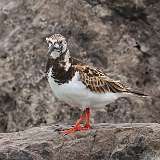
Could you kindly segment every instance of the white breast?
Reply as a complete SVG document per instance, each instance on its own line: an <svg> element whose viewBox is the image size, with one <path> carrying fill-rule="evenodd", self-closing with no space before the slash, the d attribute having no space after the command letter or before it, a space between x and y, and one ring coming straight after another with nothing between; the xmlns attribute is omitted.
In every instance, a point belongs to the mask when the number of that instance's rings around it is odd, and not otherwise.
<svg viewBox="0 0 160 160"><path fill-rule="evenodd" d="M52 69L50 69L48 76L48 80L51 88L55 96L56 97L60 100L70 104L73 105L77 105L81 107L95 107L104 106L116 100L117 98L121 97L125 96L124 95L117 93L99 93L91 92L80 80L80 76L78 72L76 72L74 78L73 76L72 80L67 83L59 85L53 80L55 79L51 77L52 71Z"/></svg>

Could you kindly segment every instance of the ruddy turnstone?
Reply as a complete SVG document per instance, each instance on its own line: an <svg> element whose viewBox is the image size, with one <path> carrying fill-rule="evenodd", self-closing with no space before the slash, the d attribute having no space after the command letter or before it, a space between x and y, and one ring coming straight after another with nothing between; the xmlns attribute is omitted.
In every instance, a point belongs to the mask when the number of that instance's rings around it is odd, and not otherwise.
<svg viewBox="0 0 160 160"><path fill-rule="evenodd" d="M71 57L67 44L65 37L59 34L55 34L46 38L48 45L48 60L46 68L47 76L50 86L56 98L69 104L76 105L80 106L85 108L83 113L75 124L74 127L66 130L64 130L64 134L67 134L82 130L87 130L91 128L90 121L90 107L106 106L105 105L113 102L120 97L127 97L132 95L147 96L142 93L134 91L127 87L123 84L110 78L102 71L98 69L85 64L75 58ZM85 121L85 125L82 125L82 121Z"/></svg>

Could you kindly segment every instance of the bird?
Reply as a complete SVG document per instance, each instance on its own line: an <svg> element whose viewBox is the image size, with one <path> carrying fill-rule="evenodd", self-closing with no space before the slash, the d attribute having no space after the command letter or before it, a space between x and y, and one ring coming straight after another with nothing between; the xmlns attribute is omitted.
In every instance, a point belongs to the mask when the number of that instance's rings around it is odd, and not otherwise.
<svg viewBox="0 0 160 160"><path fill-rule="evenodd" d="M88 130L92 128L90 122L90 114L91 116L90 108L97 108L109 104L113 102L117 99L121 97L128 97L133 95L142 96L148 96L148 95L132 89L128 87L119 81L113 80L105 73L102 70L87 64L78 59L71 56L67 41L65 37L60 34L54 34L45 38L48 45L48 59L46 67L46 73L48 81L54 96L58 99L68 104L82 107L83 111L79 118L76 122L73 127L61 131L65 134L70 134L79 131Z"/></svg>

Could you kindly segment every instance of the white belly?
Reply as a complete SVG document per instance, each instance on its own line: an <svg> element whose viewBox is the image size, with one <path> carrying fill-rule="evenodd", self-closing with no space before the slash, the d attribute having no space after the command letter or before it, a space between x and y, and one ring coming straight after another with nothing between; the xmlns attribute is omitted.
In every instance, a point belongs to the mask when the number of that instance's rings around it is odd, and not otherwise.
<svg viewBox="0 0 160 160"><path fill-rule="evenodd" d="M76 73L72 80L67 83L59 85L57 84L51 76L51 71L50 71L48 76L48 80L51 88L55 96L56 97L60 100L72 105L77 105L81 107L95 107L104 106L107 104L111 103L117 99L117 98L122 97L122 94L116 93L98 93L92 92L88 89L86 87L79 79L79 75L77 71Z"/></svg>

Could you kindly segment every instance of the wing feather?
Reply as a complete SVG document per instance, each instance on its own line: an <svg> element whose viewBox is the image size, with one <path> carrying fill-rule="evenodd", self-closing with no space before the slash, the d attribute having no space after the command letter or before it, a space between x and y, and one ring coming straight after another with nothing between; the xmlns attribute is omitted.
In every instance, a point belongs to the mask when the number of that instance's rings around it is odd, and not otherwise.
<svg viewBox="0 0 160 160"><path fill-rule="evenodd" d="M118 81L115 81L111 79L101 71L86 65L80 64L82 65L78 64L73 66L75 67L75 70L79 72L81 81L85 84L87 88L88 88L92 91L99 93L113 92L114 93L124 92L128 92L128 88L124 85Z"/></svg>

